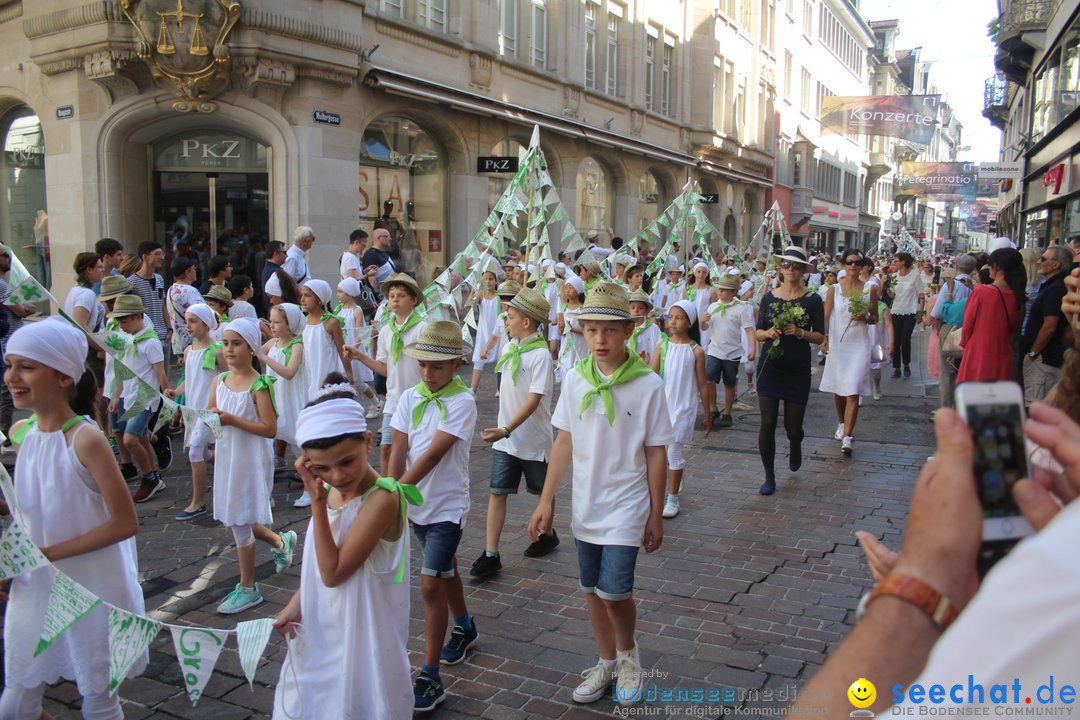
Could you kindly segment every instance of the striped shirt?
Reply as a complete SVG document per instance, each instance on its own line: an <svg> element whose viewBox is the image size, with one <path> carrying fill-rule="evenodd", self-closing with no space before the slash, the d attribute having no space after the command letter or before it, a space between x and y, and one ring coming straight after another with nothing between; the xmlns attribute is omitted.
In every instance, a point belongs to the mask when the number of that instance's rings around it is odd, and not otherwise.
<svg viewBox="0 0 1080 720"><path fill-rule="evenodd" d="M156 273L148 280L135 273L127 278L133 287L133 292L141 298L148 311L147 315L151 318L155 331L160 339L164 341L168 334L168 328L166 324L163 311L165 291L164 282L162 276Z"/></svg>

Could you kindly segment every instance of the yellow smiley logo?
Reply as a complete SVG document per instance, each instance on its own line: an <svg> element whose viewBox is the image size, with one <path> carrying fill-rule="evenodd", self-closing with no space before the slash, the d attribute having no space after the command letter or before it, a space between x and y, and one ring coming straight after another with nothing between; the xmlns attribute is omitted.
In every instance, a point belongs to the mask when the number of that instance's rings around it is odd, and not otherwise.
<svg viewBox="0 0 1080 720"><path fill-rule="evenodd" d="M848 696L849 700L854 707L862 709L870 707L874 702L876 698L876 689L874 685L864 678L860 678L851 685L848 689Z"/></svg>

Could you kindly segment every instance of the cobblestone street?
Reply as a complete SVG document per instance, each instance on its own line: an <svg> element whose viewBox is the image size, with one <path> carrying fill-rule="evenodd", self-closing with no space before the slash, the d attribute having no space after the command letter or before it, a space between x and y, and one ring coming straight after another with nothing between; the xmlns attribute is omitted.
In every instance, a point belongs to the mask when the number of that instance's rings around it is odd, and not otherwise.
<svg viewBox="0 0 1080 720"><path fill-rule="evenodd" d="M918 470L932 450L931 410L936 407L936 387L916 362L911 379L883 381L885 396L879 403L867 398L858 427L853 459L843 459L833 435L832 397L813 391L808 412L803 467L797 474L779 473L777 495L761 497L755 397L742 395L746 408L735 412L735 426L702 439L700 431L687 450L687 474L680 516L666 523L663 548L638 560L636 580L642 665L655 671L656 688L712 689L731 694L728 708L784 705L850 628L858 599L871 582L853 532L871 530L895 548L902 533L908 497ZM482 585L466 577L466 598L482 637L465 663L442 671L448 697L434 718L586 718L612 714L615 705L608 698L583 708L570 700L580 672L596 660L568 524L570 490L562 488L555 522L564 544L545 559L524 559L526 521L535 504L529 496L512 497L503 546L504 571ZM226 628L241 620L276 614L299 584L299 566L275 577L268 550L259 547L257 575L267 603L232 619L214 614L215 606L236 581L237 567L229 533L207 516L186 524L172 519L186 501L189 467L180 459L180 438L173 438L178 459L166 475L167 489L140 507L139 561L147 608L156 620ZM247 687L232 640L196 709L186 698L170 635L162 632L151 647L151 665L145 676L121 685L127 718L197 718L211 720L268 717L286 648L281 636L273 635L251 691ZM477 435L473 443L472 510L458 557L465 569L481 551L491 453ZM309 513L291 506L301 487L280 477L276 485L275 529L306 530ZM57 718L77 718L77 693L69 683L50 689L45 707ZM659 714L710 717L723 712L718 705L656 702L646 706ZM417 668L423 624L417 573L413 572L411 660ZM494 425L493 377L487 375L481 388L480 427ZM779 436L777 465L786 467L787 441ZM915 354L925 358L926 333L916 332ZM822 368L815 365L815 388Z"/></svg>

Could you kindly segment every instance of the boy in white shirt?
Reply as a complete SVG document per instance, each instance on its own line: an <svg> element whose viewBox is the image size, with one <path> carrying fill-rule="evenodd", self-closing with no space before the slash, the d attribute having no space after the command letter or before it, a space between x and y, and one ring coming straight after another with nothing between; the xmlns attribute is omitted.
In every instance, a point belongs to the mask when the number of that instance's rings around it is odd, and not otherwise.
<svg viewBox="0 0 1080 720"><path fill-rule="evenodd" d="M529 532L534 541L552 528L555 494L569 466L573 462L572 529L578 553L580 583L587 596L587 607L601 658L573 693L574 702L587 703L599 699L613 682L617 684L615 699L624 705L640 700L642 683L640 660L635 642L636 608L632 595L637 554L643 543L647 553L659 549L663 538L663 509L667 461L666 446L674 442L662 379L626 347L633 328L626 291L616 284L601 284L587 296L580 317L590 354L569 370L551 422L560 431L552 447L544 489L530 521Z"/></svg>
<svg viewBox="0 0 1080 720"><path fill-rule="evenodd" d="M403 353L417 362L421 381L400 393L391 422L393 442L388 473L404 484L415 484L423 497L423 505L409 507L409 518L422 550L421 593L425 610L425 656L421 671L414 684L414 710L427 713L445 698L438 665L460 663L479 635L466 607L462 583L457 570L456 553L469 507L469 461L471 441L477 418L475 397L458 375L463 355L461 327L451 321L429 322ZM442 647L446 631L448 608L455 620L447 646Z"/></svg>
<svg viewBox="0 0 1080 720"><path fill-rule="evenodd" d="M387 475L392 441L391 420L395 412L400 395L407 389L416 385L420 379L419 367L416 361L403 352L405 346L415 342L426 325L417 308L422 298L421 291L414 278L403 273L396 273L389 276L381 285L381 292L385 298L386 318L379 327L376 349L376 354L374 358L354 346L346 345L344 349L350 359L360 361L375 373L386 378L386 393L383 408L383 416L379 440L380 460L379 475Z"/></svg>
<svg viewBox="0 0 1080 720"><path fill-rule="evenodd" d="M719 413L719 427L729 427L733 426L732 411L737 389L739 369L745 350L747 362L751 363L755 360L756 344L754 334L755 323L753 307L750 303L744 302L736 297L740 284L739 277L726 273L718 282L719 300L708 308L710 333L706 365L706 375L710 393L715 397L716 384L722 382L724 386L723 413Z"/></svg>
<svg viewBox="0 0 1080 720"><path fill-rule="evenodd" d="M154 395L140 411L126 420L122 419L126 411L145 398L140 398L140 379L159 392L170 387L164 367L163 345L147 315L148 310L138 295L121 295L115 301L113 310L108 317L116 319L121 330L134 338L131 345L117 360L132 371L136 377L123 381L123 393L118 397L114 394L109 406L109 412L115 416L113 426L116 432L123 433L122 442L132 458L141 476L140 486L134 494L134 502L139 503L147 501L165 487L157 466L156 454L151 444L149 433L161 406L160 396Z"/></svg>
<svg viewBox="0 0 1080 720"><path fill-rule="evenodd" d="M506 328L510 338L495 370L501 373L499 401L498 427L481 430L481 439L494 443L490 491L486 528L485 550L472 566L470 575L484 580L498 573L502 567L498 547L506 516L508 495L517 493L523 474L529 494L539 495L543 489L552 442L551 403L553 384L553 361L544 337L543 326L550 314L550 305L541 293L531 288L523 288L506 306ZM553 528L550 533L543 534L525 550L525 557L541 557L551 552L560 542Z"/></svg>
<svg viewBox="0 0 1080 720"><path fill-rule="evenodd" d="M651 316L653 305L652 300L647 293L640 289L629 293L629 302L631 313L631 319L635 321L634 328L628 344L630 352L638 355L647 364L651 364L652 356L661 341L661 335L659 327Z"/></svg>

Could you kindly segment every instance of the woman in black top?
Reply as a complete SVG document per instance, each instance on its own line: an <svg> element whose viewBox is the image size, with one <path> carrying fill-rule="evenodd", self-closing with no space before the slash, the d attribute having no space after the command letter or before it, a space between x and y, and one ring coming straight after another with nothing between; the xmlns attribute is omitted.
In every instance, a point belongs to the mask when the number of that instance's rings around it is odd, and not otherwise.
<svg viewBox="0 0 1080 720"><path fill-rule="evenodd" d="M790 444L789 468L794 472L802 465L801 442L803 438L803 420L811 386L811 346L824 342L824 308L820 296L807 290L803 282L804 274L812 268L801 248L791 246L778 256L784 284L765 294L761 303L756 333L757 341L763 343L758 364L758 396L761 418L759 433L759 449L765 472L765 481L760 490L760 494L771 495L775 490L774 458L775 454L775 433L778 420L780 401L784 402L784 425ZM800 326L792 323L783 328L774 327L774 318L783 312L787 303L795 303L803 309L806 319ZM775 341L779 341L780 357L768 358L768 351Z"/></svg>

